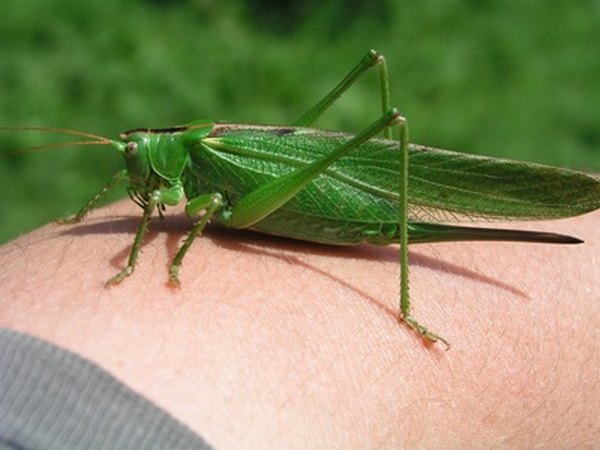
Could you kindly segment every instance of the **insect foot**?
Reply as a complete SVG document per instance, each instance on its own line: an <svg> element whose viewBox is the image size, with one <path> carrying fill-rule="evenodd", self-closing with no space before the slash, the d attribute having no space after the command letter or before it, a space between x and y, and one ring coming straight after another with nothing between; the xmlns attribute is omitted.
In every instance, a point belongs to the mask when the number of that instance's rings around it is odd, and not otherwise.
<svg viewBox="0 0 600 450"><path fill-rule="evenodd" d="M79 223L81 220L77 215L73 215L73 216L66 217L59 219L55 220L54 224L59 225L66 225Z"/></svg>
<svg viewBox="0 0 600 450"><path fill-rule="evenodd" d="M105 287L109 287L112 285L116 285L122 282L126 277L130 276L133 272L133 267L131 266L127 266L116 275L111 278L105 283Z"/></svg>
<svg viewBox="0 0 600 450"><path fill-rule="evenodd" d="M412 316L408 315L406 316L400 315L399 319L407 325L414 331L423 339L432 343L441 342L445 345L447 352L450 348L450 344L447 340L436 334L431 332L424 326L417 322Z"/></svg>
<svg viewBox="0 0 600 450"><path fill-rule="evenodd" d="M169 278L168 285L173 288L180 288L180 282L178 276L179 268L180 267L176 265L172 265L169 270Z"/></svg>

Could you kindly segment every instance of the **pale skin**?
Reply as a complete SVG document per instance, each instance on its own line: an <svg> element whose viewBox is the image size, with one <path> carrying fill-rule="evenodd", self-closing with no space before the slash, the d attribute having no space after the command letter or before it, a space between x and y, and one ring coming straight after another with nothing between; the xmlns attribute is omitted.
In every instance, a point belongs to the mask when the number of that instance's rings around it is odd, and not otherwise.
<svg viewBox="0 0 600 450"><path fill-rule="evenodd" d="M191 222L174 209L168 210L165 221L154 220L134 274L120 285L107 288L103 284L125 264L141 211L127 200L94 212L81 224L65 226L48 225L0 247L0 326L30 333L88 358L189 426L217 448L469 448L592 447L599 445L600 377L600 259L599 212L562 221L508 224L513 228L545 230L579 236L587 243L573 246L500 243L459 243L410 246L411 294L414 316L453 345L447 353L440 344L425 344L396 319L398 296L398 269L396 247L334 248L211 227L191 248L180 271L181 289L168 287L168 265Z"/></svg>

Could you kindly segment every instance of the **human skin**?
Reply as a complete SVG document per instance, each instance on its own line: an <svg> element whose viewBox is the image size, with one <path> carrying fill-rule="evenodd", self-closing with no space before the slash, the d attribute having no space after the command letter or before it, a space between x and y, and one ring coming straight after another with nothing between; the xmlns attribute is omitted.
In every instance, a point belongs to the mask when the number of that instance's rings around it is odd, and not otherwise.
<svg viewBox="0 0 600 450"><path fill-rule="evenodd" d="M83 223L66 226L48 225L0 247L0 326L36 335L91 360L183 422L218 448L384 448L597 447L600 442L600 352L596 351L600 341L600 212L560 221L510 226L571 234L586 240L584 245L555 245L469 242L410 246L411 296L415 317L453 344L449 352L440 344L426 344L396 319L398 298L397 247L330 247L211 227L191 248L180 271L181 289L167 286L167 268L191 222L180 211L168 212L164 221L154 220L133 275L117 286L105 288L103 283L125 264L141 212L132 202L121 202L93 212Z"/></svg>

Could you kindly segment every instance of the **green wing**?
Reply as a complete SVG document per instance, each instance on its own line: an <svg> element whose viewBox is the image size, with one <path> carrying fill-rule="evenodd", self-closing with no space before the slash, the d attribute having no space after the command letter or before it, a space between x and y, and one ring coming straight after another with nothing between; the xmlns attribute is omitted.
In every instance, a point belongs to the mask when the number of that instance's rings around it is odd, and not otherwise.
<svg viewBox="0 0 600 450"><path fill-rule="evenodd" d="M472 155L411 144L409 151L409 216L411 221L435 223L486 220L540 220L574 216L600 208L600 181L594 177L571 170L524 162ZM396 221L399 183L399 151L397 141L373 139L336 163L307 189L309 195L297 202L290 201L290 207L333 218ZM230 125L217 125L211 136L210 147L218 149L221 156L242 169L238 177L246 177L242 184L259 184L267 178L285 173L323 156L352 136L346 134L307 128ZM335 200L330 201L331 191L336 191ZM235 188L242 191L246 188L240 185Z"/></svg>
<svg viewBox="0 0 600 450"><path fill-rule="evenodd" d="M411 145L409 172L409 184L411 215L425 221L450 221L508 219L532 220L549 219L574 216L598 209L600 205L600 181L594 177L571 170L530 163L472 155L436 149L424 146Z"/></svg>

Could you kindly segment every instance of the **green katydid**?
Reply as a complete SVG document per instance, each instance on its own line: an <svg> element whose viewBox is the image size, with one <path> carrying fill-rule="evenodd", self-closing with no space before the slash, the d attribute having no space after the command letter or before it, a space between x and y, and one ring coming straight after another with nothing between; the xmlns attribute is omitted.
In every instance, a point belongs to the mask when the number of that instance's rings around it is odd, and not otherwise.
<svg viewBox="0 0 600 450"><path fill-rule="evenodd" d="M249 228L265 233L308 241L337 245L368 243L377 245L400 244L399 257L401 270L399 318L427 340L448 343L415 320L411 314L408 287L408 243L473 240L521 241L566 244L581 243L577 238L553 233L447 225L442 223L464 220L524 219L537 220L575 216L600 208L600 181L589 175L565 169L447 151L409 143L407 121L391 104L387 69L383 56L371 49L341 82L310 110L289 126L268 126L200 121L168 128L139 128L122 133L117 141L72 130L26 127L21 129L61 132L87 138L84 144L110 145L123 154L126 166L91 200L75 215L62 223L78 223L118 181L129 178L128 194L143 210L143 215L125 268L106 283L117 285L133 272L152 214L187 199L185 210L189 217L199 217L173 259L169 272L170 284L178 286L181 262L191 245L211 219L231 228ZM365 72L372 67L379 67L383 115L357 135L309 127ZM393 139L393 127L398 127L397 138Z"/></svg>

